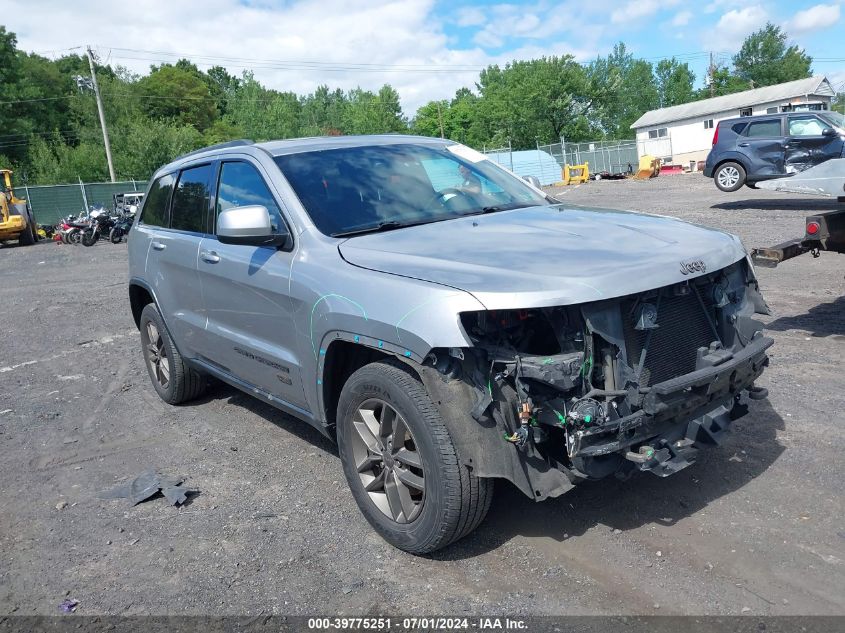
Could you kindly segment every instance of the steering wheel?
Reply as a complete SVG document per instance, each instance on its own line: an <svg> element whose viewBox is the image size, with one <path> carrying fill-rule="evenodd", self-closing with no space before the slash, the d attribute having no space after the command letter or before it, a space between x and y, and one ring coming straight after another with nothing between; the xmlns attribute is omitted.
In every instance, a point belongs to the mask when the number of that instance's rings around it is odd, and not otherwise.
<svg viewBox="0 0 845 633"><path fill-rule="evenodd" d="M438 201L444 206L448 207L452 200L459 199L463 199L465 200L469 198L469 194L460 188L449 187L435 193L426 203L425 207L428 208L433 202Z"/></svg>

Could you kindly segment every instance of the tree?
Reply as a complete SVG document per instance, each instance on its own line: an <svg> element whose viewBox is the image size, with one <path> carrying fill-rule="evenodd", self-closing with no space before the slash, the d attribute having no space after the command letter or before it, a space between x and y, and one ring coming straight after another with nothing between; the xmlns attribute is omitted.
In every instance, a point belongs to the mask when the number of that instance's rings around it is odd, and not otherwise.
<svg viewBox="0 0 845 633"><path fill-rule="evenodd" d="M191 125L201 132L211 125L217 114L216 106L205 81L197 75L195 68L190 68L180 62L180 66L168 65L153 67L152 72L136 83L138 98L142 100L144 109L148 116L161 120L168 119Z"/></svg>
<svg viewBox="0 0 845 633"><path fill-rule="evenodd" d="M837 111L845 115L845 92L840 92L833 98L832 109L835 111Z"/></svg>
<svg viewBox="0 0 845 633"><path fill-rule="evenodd" d="M733 58L735 74L755 88L811 77L812 58L796 45L787 45L787 34L774 24L767 23L764 27L748 36L744 41L740 50Z"/></svg>
<svg viewBox="0 0 845 633"><path fill-rule="evenodd" d="M477 86L481 96L478 112L491 142L497 144L511 141L512 146L519 148L536 147L537 142L545 143L558 141L563 134L569 137L575 133L581 120L585 118L593 104L595 97L583 68L570 54L560 57L553 56L529 61L515 61L502 68L494 64L482 71Z"/></svg>
<svg viewBox="0 0 845 633"><path fill-rule="evenodd" d="M659 60L654 72L656 81L659 107L668 107L685 103L693 100L695 96L694 86L695 76L686 63L680 63L673 57L671 60Z"/></svg>
<svg viewBox="0 0 845 633"><path fill-rule="evenodd" d="M302 113L302 133L308 136L340 134L348 104L346 96L341 89L330 90L327 85L321 85L312 93L301 99Z"/></svg>
<svg viewBox="0 0 845 633"><path fill-rule="evenodd" d="M649 62L635 59L623 43L619 42L607 58L599 57L588 66L587 73L592 86L593 93L597 95L594 111L594 119L602 134L608 139L620 139L633 138L634 132L629 126L645 112L659 107L660 97L652 66Z"/></svg>
<svg viewBox="0 0 845 633"><path fill-rule="evenodd" d="M243 135L254 140L266 140L295 137L300 134L301 105L297 95L291 92L280 92L263 87L254 77L251 72L244 72L238 86L227 101L226 123L236 129L241 130Z"/></svg>
<svg viewBox="0 0 845 633"><path fill-rule="evenodd" d="M721 96L747 90L752 88L750 82L734 74L727 66L719 65L714 68L709 78L710 83L697 92L697 98L702 99L713 97Z"/></svg>

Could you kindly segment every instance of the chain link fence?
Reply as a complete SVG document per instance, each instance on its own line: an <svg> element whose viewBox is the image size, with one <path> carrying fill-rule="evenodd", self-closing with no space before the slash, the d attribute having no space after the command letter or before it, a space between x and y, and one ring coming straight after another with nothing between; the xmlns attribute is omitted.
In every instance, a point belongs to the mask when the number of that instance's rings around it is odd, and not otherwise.
<svg viewBox="0 0 845 633"><path fill-rule="evenodd" d="M72 214L77 215L91 206L98 205L111 209L113 205L113 194L146 190L147 181L130 180L114 183L86 183L59 185L20 186L16 188L17 193L28 200L37 221L41 224L55 224L62 218Z"/></svg>
<svg viewBox="0 0 845 633"><path fill-rule="evenodd" d="M564 164L581 165L588 162L590 173L626 173L636 170L638 163L637 141L598 141L578 143L569 143L563 142L537 146L536 150L512 150L510 146L495 149L483 148L483 153L491 160L509 169L521 177L528 176L536 177L542 185L552 185L562 180L562 171Z"/></svg>
<svg viewBox="0 0 845 633"><path fill-rule="evenodd" d="M589 173L626 173L636 170L638 163L637 141L596 141L576 143L556 143L539 147L539 149L553 155L560 164L581 165L589 162Z"/></svg>

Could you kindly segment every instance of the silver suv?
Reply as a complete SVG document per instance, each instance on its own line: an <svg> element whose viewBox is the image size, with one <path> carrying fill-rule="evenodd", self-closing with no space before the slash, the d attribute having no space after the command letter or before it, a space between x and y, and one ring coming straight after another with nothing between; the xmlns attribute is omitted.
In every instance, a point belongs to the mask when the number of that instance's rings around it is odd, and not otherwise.
<svg viewBox="0 0 845 633"><path fill-rule="evenodd" d="M752 315L767 311L745 251L737 237L669 218L564 205L469 148L444 140L392 135L304 139L259 143L239 141L186 154L155 173L129 240L130 303L154 389L172 405L198 397L211 375L270 403L336 439L351 492L367 520L389 543L412 553L439 549L475 530L489 509L495 478L507 479L536 501L560 495L579 482L645 470L664 477L692 464L699 448L718 443L733 420L747 413L747 399L765 397L765 390L752 385L767 364L768 339Z"/></svg>

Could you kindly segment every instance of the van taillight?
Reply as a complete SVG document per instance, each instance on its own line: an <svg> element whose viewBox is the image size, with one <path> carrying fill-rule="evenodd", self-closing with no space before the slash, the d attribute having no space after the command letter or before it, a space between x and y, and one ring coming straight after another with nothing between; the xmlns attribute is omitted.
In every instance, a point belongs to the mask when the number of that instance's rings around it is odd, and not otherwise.
<svg viewBox="0 0 845 633"><path fill-rule="evenodd" d="M712 141L712 145L714 146L717 144L718 140L719 130L719 126L717 125L714 133Z"/></svg>

